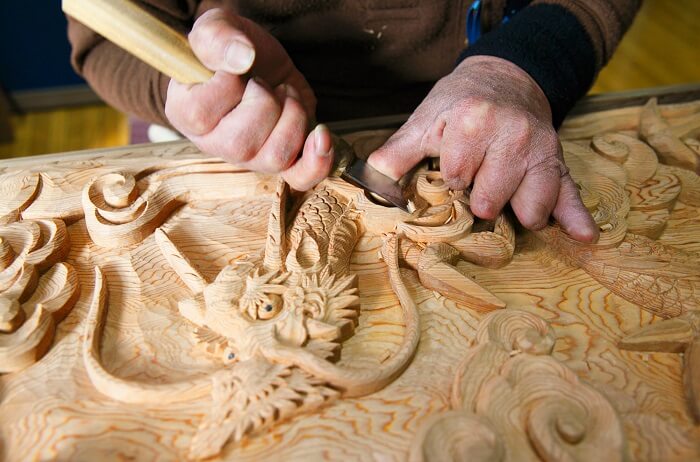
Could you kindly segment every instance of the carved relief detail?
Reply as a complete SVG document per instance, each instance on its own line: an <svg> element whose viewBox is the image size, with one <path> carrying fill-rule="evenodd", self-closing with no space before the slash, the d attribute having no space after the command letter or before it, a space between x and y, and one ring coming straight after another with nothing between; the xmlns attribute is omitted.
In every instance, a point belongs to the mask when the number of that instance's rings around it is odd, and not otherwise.
<svg viewBox="0 0 700 462"><path fill-rule="evenodd" d="M678 316L687 311L700 309L700 267L696 264L699 256L652 240L662 233L677 198L695 197L688 189L697 185L689 180L681 180L670 167L659 165L652 149L643 142L623 134L608 134L594 137L592 147L602 157L598 157L591 151L569 142L563 142L565 157L573 178L585 187L584 199L601 229L601 239L595 244L579 243L570 238L555 224L536 233L548 246L585 271L614 293L657 315L668 318ZM627 173L620 178L617 165ZM688 171L688 175L698 176Z"/></svg>
<svg viewBox="0 0 700 462"><path fill-rule="evenodd" d="M190 457L199 458L215 456L229 440L235 442L283 419L315 409L340 396L361 396L383 388L407 366L415 351L419 336L417 308L401 281L398 265L398 241L396 236L387 236L383 251L391 283L401 303L405 326L404 338L396 352L375 368L336 365L340 355L342 342L352 335L357 324L359 305L355 276L349 273L349 259L359 235L358 214L350 204L343 203L327 190L317 191L304 202L287 237L283 226L286 186L281 184L273 202L264 266L243 259L223 269L212 283L208 282L163 230L156 230L156 241L166 259L192 293L194 298L180 302L179 312L193 324L193 336L226 366L205 380L157 385L146 385L121 379L110 374L100 363L99 342L105 316L106 285L98 268L96 276L96 289L86 327L84 359L91 380L99 391L117 400L144 404L191 400L210 392L212 402L191 444ZM289 248L286 256L278 250Z"/></svg>
<svg viewBox="0 0 700 462"><path fill-rule="evenodd" d="M417 173L415 188L415 211L411 215L393 216L396 212L380 210L378 206L363 200L364 196L358 197L358 207L365 211L365 225L376 232L382 230L375 225L378 216L389 222L396 223L394 231L400 236L399 251L401 263L418 272L419 279L424 286L477 311L488 311L505 307L505 303L486 288L478 284L458 266L460 259L483 267L498 268L511 262L515 247L515 231L510 219L504 214L500 214L492 223L475 219L469 208L468 193L451 191L443 182L439 172L423 171Z"/></svg>
<svg viewBox="0 0 700 462"><path fill-rule="evenodd" d="M140 179L127 172L111 172L94 178L85 185L82 191L82 205L87 228L93 242L101 247L114 248L130 245L140 242L153 233L176 208L186 203L188 198L195 194L200 199L230 199L244 192L246 188L236 191L228 186L230 178L220 178L216 181L211 181L211 175L224 175L241 171L232 165L212 160L213 161L190 164L159 170L153 173L145 172Z"/></svg>
<svg viewBox="0 0 700 462"><path fill-rule="evenodd" d="M40 174L34 173L19 172L0 175L0 195L3 199L0 209L0 224L4 224L14 222L20 219L21 212L29 206L36 196L39 190L41 182Z"/></svg>
<svg viewBox="0 0 700 462"><path fill-rule="evenodd" d="M420 429L411 452L411 461L434 460L544 460L548 461L601 459L608 460L625 460L625 442L621 422L610 402L600 393L580 380L572 370L550 356L555 342L554 333L544 320L530 313L513 309L490 313L480 322L474 344L457 370L451 393L451 411L431 417Z"/></svg>
<svg viewBox="0 0 700 462"><path fill-rule="evenodd" d="M641 137L651 145L666 164L683 168L700 174L700 155L682 140L694 132L699 131L700 122L698 118L691 119L690 123L673 127L662 117L656 98L651 98L642 109L639 129Z"/></svg>
<svg viewBox="0 0 700 462"><path fill-rule="evenodd" d="M689 412L696 424L700 424L700 311L696 310L686 313L676 318L659 321L640 328L630 333L619 342L619 347L626 350L648 352L663 352L680 353L684 355L683 364L683 382L686 399Z"/></svg>
<svg viewBox="0 0 700 462"><path fill-rule="evenodd" d="M17 222L0 227L0 373L16 372L29 366L40 359L48 350L53 340L56 325L66 317L79 297L79 286L76 272L70 264L58 262L66 257L70 244L64 223L59 220L37 220Z"/></svg>

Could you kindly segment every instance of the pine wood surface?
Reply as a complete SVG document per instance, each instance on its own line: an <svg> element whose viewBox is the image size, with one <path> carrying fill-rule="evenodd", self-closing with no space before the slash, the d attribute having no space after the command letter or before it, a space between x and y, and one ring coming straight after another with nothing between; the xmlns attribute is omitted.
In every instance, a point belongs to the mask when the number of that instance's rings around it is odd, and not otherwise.
<svg viewBox="0 0 700 462"><path fill-rule="evenodd" d="M652 100L647 105L570 118L561 129L566 162L603 234L597 245L573 243L554 223L536 234L523 231L506 212L492 223L475 219L468 210L468 193L448 191L437 172L420 170L412 183L417 209L412 215L376 204L355 187L333 177L306 195L293 194L274 177L247 172L203 155L185 142L2 160L0 167L0 360L0 460L174 460L212 458L227 460L447 460L451 457L490 460L696 460L700 459L700 385L696 366L700 293L700 182L685 148L696 154L700 101L660 107ZM388 135L387 130L351 134L345 138L362 154Z"/></svg>

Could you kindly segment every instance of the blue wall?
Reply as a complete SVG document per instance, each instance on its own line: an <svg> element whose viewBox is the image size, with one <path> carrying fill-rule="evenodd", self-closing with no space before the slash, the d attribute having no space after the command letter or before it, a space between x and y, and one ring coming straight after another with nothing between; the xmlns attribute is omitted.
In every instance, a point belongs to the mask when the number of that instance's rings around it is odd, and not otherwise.
<svg viewBox="0 0 700 462"><path fill-rule="evenodd" d="M70 48L66 35L66 20L61 10L59 0L39 1L1 0L0 13L0 83L9 91L25 90L84 84L83 80L75 74L69 62Z"/></svg>

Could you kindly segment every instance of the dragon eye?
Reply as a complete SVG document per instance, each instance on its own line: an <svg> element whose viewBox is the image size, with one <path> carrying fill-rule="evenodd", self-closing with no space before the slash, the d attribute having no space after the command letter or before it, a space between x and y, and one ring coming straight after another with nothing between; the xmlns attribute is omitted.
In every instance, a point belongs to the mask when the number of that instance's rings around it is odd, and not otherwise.
<svg viewBox="0 0 700 462"><path fill-rule="evenodd" d="M275 294L269 294L267 297L267 303L263 302L258 309L258 319L265 320L271 319L279 313L283 305L282 299L279 295Z"/></svg>
<svg viewBox="0 0 700 462"><path fill-rule="evenodd" d="M225 364L231 364L237 360L237 355L235 351L234 352L230 346L226 347L222 354L221 358Z"/></svg>

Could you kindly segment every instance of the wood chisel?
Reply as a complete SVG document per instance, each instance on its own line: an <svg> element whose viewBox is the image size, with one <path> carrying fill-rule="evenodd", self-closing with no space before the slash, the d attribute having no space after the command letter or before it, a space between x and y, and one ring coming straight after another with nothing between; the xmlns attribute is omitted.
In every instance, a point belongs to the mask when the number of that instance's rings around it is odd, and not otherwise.
<svg viewBox="0 0 700 462"><path fill-rule="evenodd" d="M213 72L205 67L194 54L186 37L128 0L62 0L62 8L65 13L166 75L182 83L192 84L205 82L213 76ZM335 159L332 175L339 176L351 184L358 186L409 213L409 202L404 197L403 189L399 183L377 171L363 160L357 157L349 144L337 136L332 135Z"/></svg>

